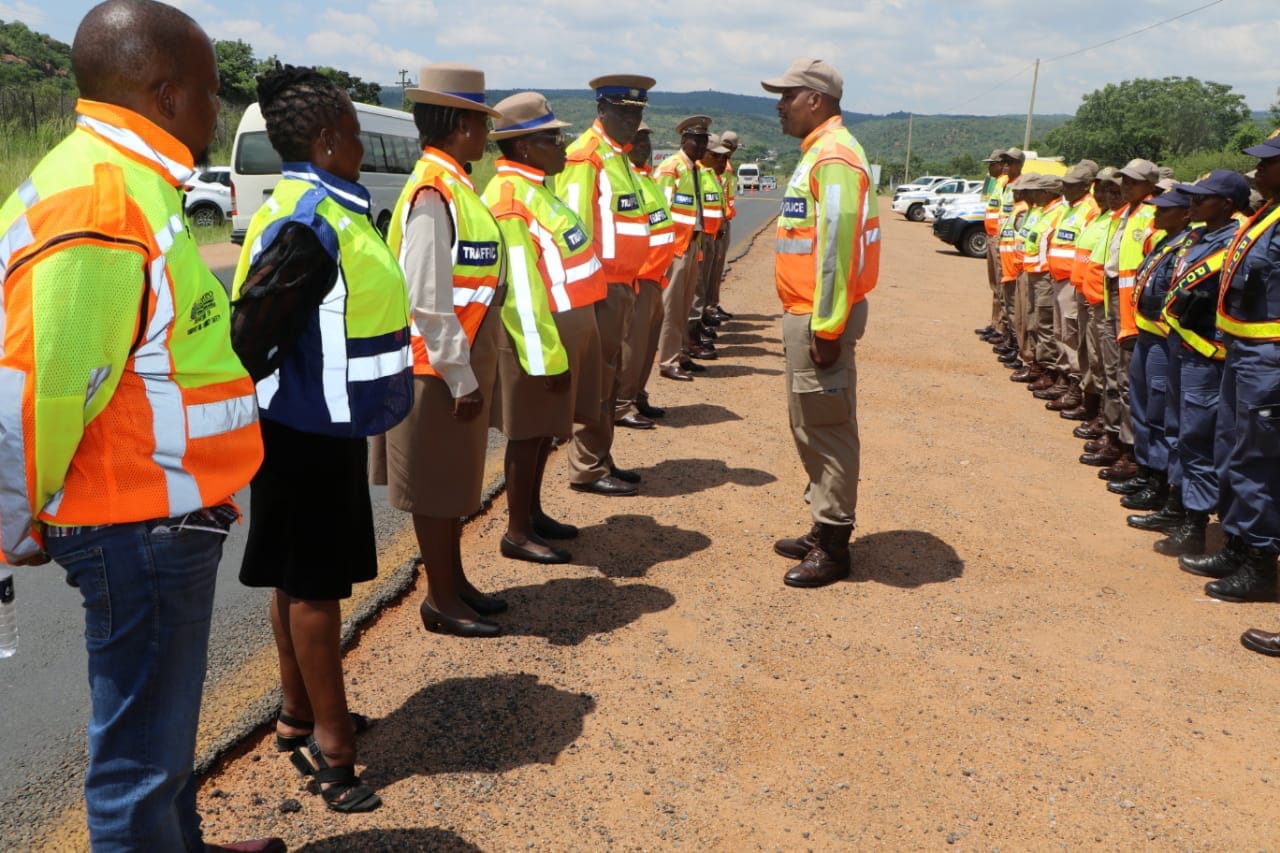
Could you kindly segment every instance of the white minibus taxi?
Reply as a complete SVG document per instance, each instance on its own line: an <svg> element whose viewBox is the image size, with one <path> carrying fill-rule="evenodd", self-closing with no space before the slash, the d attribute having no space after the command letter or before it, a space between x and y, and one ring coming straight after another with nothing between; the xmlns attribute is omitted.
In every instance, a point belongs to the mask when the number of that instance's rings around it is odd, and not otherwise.
<svg viewBox="0 0 1280 853"><path fill-rule="evenodd" d="M394 206L420 155L417 130L411 114L403 111L360 103L356 103L364 151L360 181L370 192L372 199L371 217L380 231L386 233ZM251 218L271 192L281 176L281 159L269 142L259 105L255 103L247 108L240 122L233 145L232 157L233 225L231 242L242 243Z"/></svg>

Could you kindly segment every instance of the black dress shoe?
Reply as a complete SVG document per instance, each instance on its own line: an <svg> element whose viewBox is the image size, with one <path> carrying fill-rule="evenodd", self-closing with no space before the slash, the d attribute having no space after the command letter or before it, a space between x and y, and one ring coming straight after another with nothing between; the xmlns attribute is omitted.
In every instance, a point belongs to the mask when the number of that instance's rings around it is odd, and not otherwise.
<svg viewBox="0 0 1280 853"><path fill-rule="evenodd" d="M641 474L635 471L627 469L621 469L611 464L610 469L611 476L626 483L637 484L641 482L642 478Z"/></svg>
<svg viewBox="0 0 1280 853"><path fill-rule="evenodd" d="M424 627L431 632L470 638L497 637L501 629L497 624L482 620L461 619L450 617L438 611L424 600L420 606L420 614Z"/></svg>
<svg viewBox="0 0 1280 853"><path fill-rule="evenodd" d="M562 540L576 538L579 534L579 528L573 525L564 523L553 519L543 513L535 513L531 520L533 532L544 538Z"/></svg>
<svg viewBox="0 0 1280 853"><path fill-rule="evenodd" d="M527 545L517 544L504 535L500 541L500 553L507 558L542 564L561 564L570 562L572 558L571 554L566 550L549 546L547 552L536 550ZM480 612L479 608L473 608Z"/></svg>
<svg viewBox="0 0 1280 853"><path fill-rule="evenodd" d="M720 306L718 305L713 309L717 316L718 316L723 320L729 320L734 318L734 314L728 312Z"/></svg>
<svg viewBox="0 0 1280 853"><path fill-rule="evenodd" d="M689 359L686 359L680 362L680 368L691 373L702 373L706 372L708 368L706 366L698 364Z"/></svg>
<svg viewBox="0 0 1280 853"><path fill-rule="evenodd" d="M995 330L993 326L988 325L986 327L974 330L974 334L980 336L988 335Z"/></svg>
<svg viewBox="0 0 1280 853"><path fill-rule="evenodd" d="M721 325L722 322L718 316L710 312L703 312L701 323L705 327L712 327Z"/></svg>
<svg viewBox="0 0 1280 853"><path fill-rule="evenodd" d="M615 421L615 425L627 428L643 430L653 429L655 425L654 421L640 414L632 414L619 419Z"/></svg>
<svg viewBox="0 0 1280 853"><path fill-rule="evenodd" d="M464 594L459 595L465 603L482 616L494 615L504 612L508 609L508 602L500 597L476 592L475 595Z"/></svg>
<svg viewBox="0 0 1280 853"><path fill-rule="evenodd" d="M570 488L576 491L605 496L632 496L638 493L637 486L622 481L612 476L607 475L596 480L584 483L570 483Z"/></svg>
<svg viewBox="0 0 1280 853"><path fill-rule="evenodd" d="M664 367L660 368L659 373L661 377L678 381L692 381L693 377L687 372L679 368L669 367Z"/></svg>
<svg viewBox="0 0 1280 853"><path fill-rule="evenodd" d="M691 349L690 354L691 359L710 360L714 360L718 359L717 353L709 347L703 346Z"/></svg>
<svg viewBox="0 0 1280 853"><path fill-rule="evenodd" d="M653 406L646 402L642 401L636 401L636 407L639 413L647 418L654 419L659 419L665 416L665 410L660 407Z"/></svg>

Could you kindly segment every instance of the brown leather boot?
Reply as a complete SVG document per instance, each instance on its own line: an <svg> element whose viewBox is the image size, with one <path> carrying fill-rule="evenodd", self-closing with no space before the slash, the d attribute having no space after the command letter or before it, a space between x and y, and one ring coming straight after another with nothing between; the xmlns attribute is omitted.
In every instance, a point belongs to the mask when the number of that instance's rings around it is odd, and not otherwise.
<svg viewBox="0 0 1280 853"><path fill-rule="evenodd" d="M1065 374L1058 373L1054 383L1042 391L1036 391L1032 393L1036 398L1048 401L1055 401L1062 397L1072 388L1072 384Z"/></svg>
<svg viewBox="0 0 1280 853"><path fill-rule="evenodd" d="M850 573L849 541L852 533L852 525L842 526L819 524L816 542L800 563L786 573L784 583L791 587L810 588L826 586L848 577Z"/></svg>
<svg viewBox="0 0 1280 853"><path fill-rule="evenodd" d="M1083 439L1093 439L1100 438L1105 432L1105 426L1101 415L1096 415L1085 423L1075 428L1072 433L1075 437Z"/></svg>
<svg viewBox="0 0 1280 853"><path fill-rule="evenodd" d="M1032 392L1043 392L1057 383L1057 374L1055 370L1051 369L1046 369L1040 378L1028 385L1028 390Z"/></svg>
<svg viewBox="0 0 1280 853"><path fill-rule="evenodd" d="M1063 413L1083 405L1084 396L1078 379L1070 378L1066 390L1055 399L1047 401L1044 407L1051 411L1056 411ZM1065 413L1061 417L1068 417Z"/></svg>
<svg viewBox="0 0 1280 853"><path fill-rule="evenodd" d="M1116 443L1120 450L1119 457L1107 467L1098 472L1098 477L1103 480L1114 481L1120 481L1129 479L1137 475L1139 469L1132 452L1132 445Z"/></svg>
<svg viewBox="0 0 1280 853"><path fill-rule="evenodd" d="M1023 368L1013 373L1010 377L1011 381L1023 383L1031 383L1041 378L1044 374L1044 369L1038 364L1034 362L1027 362Z"/></svg>
<svg viewBox="0 0 1280 853"><path fill-rule="evenodd" d="M776 541L774 545L774 551L782 556L797 560L803 560L808 553L817 545L817 538L820 531L820 525L815 523L809 532L795 538L784 538Z"/></svg>
<svg viewBox="0 0 1280 853"><path fill-rule="evenodd" d="M1087 452L1078 457L1081 464L1103 468L1111 465L1118 461L1122 454L1121 446L1112 433L1108 433L1103 437L1101 446L1096 452Z"/></svg>

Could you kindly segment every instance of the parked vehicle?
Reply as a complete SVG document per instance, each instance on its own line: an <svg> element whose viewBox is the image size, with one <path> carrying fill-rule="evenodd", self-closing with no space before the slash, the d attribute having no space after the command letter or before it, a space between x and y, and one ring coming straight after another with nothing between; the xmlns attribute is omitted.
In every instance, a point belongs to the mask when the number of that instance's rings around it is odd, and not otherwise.
<svg viewBox="0 0 1280 853"><path fill-rule="evenodd" d="M738 179L738 189L742 192L760 189L760 170L757 163L744 163L739 166L737 175Z"/></svg>
<svg viewBox="0 0 1280 853"><path fill-rule="evenodd" d="M907 183L899 185L895 188L895 198L899 193L926 190L943 182L958 179L958 176L921 176Z"/></svg>
<svg viewBox="0 0 1280 853"><path fill-rule="evenodd" d="M394 206L421 153L417 130L411 114L403 111L360 103L355 105L361 128L360 139L364 146L364 160L361 166L360 183L369 191L372 198L371 217L380 231L386 234ZM281 176L281 160L269 142L259 106L251 103L243 115L233 144L231 178L236 204L231 241L241 243L253 215L272 191Z"/></svg>
<svg viewBox="0 0 1280 853"><path fill-rule="evenodd" d="M981 181L967 181L963 179L948 179L937 183L927 189L895 193L891 206L892 210L903 214L908 220L916 222L925 221L925 207L946 197L980 190L982 185Z"/></svg>
<svg viewBox="0 0 1280 853"><path fill-rule="evenodd" d="M185 195L184 204L188 220L192 225L204 227L220 225L234 214L234 207L230 167L222 166L204 168L183 187Z"/></svg>
<svg viewBox="0 0 1280 853"><path fill-rule="evenodd" d="M760 191L771 191L777 189L777 181L775 176L769 175L760 177Z"/></svg>
<svg viewBox="0 0 1280 853"><path fill-rule="evenodd" d="M979 191L952 197L941 203L932 227L933 234L944 242L957 248L962 254L976 258L985 257L987 252L987 236L984 223L985 215L985 201Z"/></svg>

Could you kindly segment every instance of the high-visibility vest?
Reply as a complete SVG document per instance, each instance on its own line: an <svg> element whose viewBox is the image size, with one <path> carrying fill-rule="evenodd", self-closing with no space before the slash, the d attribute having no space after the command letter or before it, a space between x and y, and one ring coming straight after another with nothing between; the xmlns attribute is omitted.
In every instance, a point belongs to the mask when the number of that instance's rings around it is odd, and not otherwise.
<svg viewBox="0 0 1280 853"><path fill-rule="evenodd" d="M568 370L570 362L551 314L591 304L604 298L607 289L600 264L578 218L544 186L546 174L534 167L499 158L496 173L482 195L503 232L509 258L508 291L501 316L525 374L536 376L556 375Z"/></svg>
<svg viewBox="0 0 1280 853"><path fill-rule="evenodd" d="M1269 317L1258 319L1248 319L1236 317L1228 313L1228 294L1232 289L1236 276L1242 273L1247 277L1249 255L1263 237L1280 222L1280 205L1271 202L1255 213L1240 230L1227 250L1219 290L1217 327L1225 333L1239 339L1270 341L1280 340L1280 317Z"/></svg>
<svg viewBox="0 0 1280 853"><path fill-rule="evenodd" d="M837 115L815 128L801 144L803 155L786 188L776 232L775 281L785 312L812 315L811 328L816 336L834 340L842 334L852 307L864 299L877 283L881 240L878 206L864 152ZM839 199L840 206L834 234L827 227L829 219L820 205Z"/></svg>
<svg viewBox="0 0 1280 853"><path fill-rule="evenodd" d="M713 238L718 234L724 219L724 207L722 187L719 179L713 169L703 166L698 171L701 186L704 229L709 238Z"/></svg>
<svg viewBox="0 0 1280 853"><path fill-rule="evenodd" d="M726 161L726 166L719 177L723 190L725 213L725 221L730 221L736 217L737 176L731 161Z"/></svg>
<svg viewBox="0 0 1280 853"><path fill-rule="evenodd" d="M650 253L637 279L658 282L664 290L669 283L667 274L675 253L675 227L663 194L646 166L637 169L650 229Z"/></svg>
<svg viewBox="0 0 1280 853"><path fill-rule="evenodd" d="M453 300L454 310L470 344L475 337L499 285L502 266L502 236L495 219L476 193L470 179L456 161L444 151L429 146L424 151L396 204L389 230L387 243L404 267L404 233L414 200L421 190L433 189L442 195L454 225L451 249L453 261ZM441 375L430 365L428 353L418 325L413 323L411 329L415 374L437 376Z"/></svg>
<svg viewBox="0 0 1280 853"><path fill-rule="evenodd" d="M203 263L183 215L181 186L194 175L190 153L178 140L140 115L119 106L80 99L76 129L47 155L0 209L0 459L0 545L7 563L37 555L43 540L39 522L60 526L103 525L172 517L222 503L250 481L263 459L253 383L230 345L230 310L226 291Z"/></svg>
<svg viewBox="0 0 1280 853"><path fill-rule="evenodd" d="M683 257L689 246L696 230L704 226L699 222L698 179L694 176L702 171L701 166L697 167L683 151L678 151L661 163L655 173L656 182L663 194L669 208L675 238L675 256Z"/></svg>
<svg viewBox="0 0 1280 853"><path fill-rule="evenodd" d="M1029 274L1041 274L1050 272L1049 254L1051 237L1066 208L1063 200L1059 198L1040 208L1036 208L1033 216L1029 216L1027 221L1020 230L1023 241L1023 267Z"/></svg>
<svg viewBox="0 0 1280 853"><path fill-rule="evenodd" d="M1019 238L1019 231L1029 210L1028 205L1024 202L1016 202L1008 216L1002 216L1000 236L998 247L1001 267L1001 282L1015 281L1022 269L1022 256Z"/></svg>
<svg viewBox="0 0 1280 853"><path fill-rule="evenodd" d="M1195 242L1196 235L1189 230L1164 240L1154 246L1139 268L1136 276L1133 294L1135 324L1139 330L1161 337L1167 337L1170 325L1163 315L1164 295L1154 291L1153 279L1166 265L1171 265L1170 276L1189 246ZM1150 311L1153 300L1156 304L1155 311ZM1144 301L1148 303L1147 311L1143 311Z"/></svg>
<svg viewBox="0 0 1280 853"><path fill-rule="evenodd" d="M635 171L623 147L609 138L598 120L567 148L567 166L555 181L555 192L581 219L603 268L607 283L633 283L648 254L649 248L647 217L643 211Z"/></svg>
<svg viewBox="0 0 1280 853"><path fill-rule="evenodd" d="M1122 226L1124 230L1119 245L1118 267L1119 307L1118 340L1122 341L1137 334L1133 293L1138 269L1155 241L1159 239L1153 226L1155 207L1142 202L1136 210L1132 210Z"/></svg>
<svg viewBox="0 0 1280 853"><path fill-rule="evenodd" d="M1226 349L1223 343L1204 336L1200 331L1194 328L1194 320L1185 316L1180 319L1169 313L1168 307L1183 292L1200 287L1216 290L1227 255L1228 245L1224 245L1190 264L1183 258L1179 259L1162 310L1162 319L1179 337L1185 345L1206 358L1221 361L1225 359ZM1182 250L1183 255L1190 245L1203 238L1204 234L1192 234Z"/></svg>
<svg viewBox="0 0 1280 853"><path fill-rule="evenodd" d="M298 222L314 230L338 266L338 277L279 369L256 384L261 416L301 431L343 437L358 437L382 434L409 414L413 400L410 318L405 281L399 263L369 219L369 198L364 188L302 164L287 163L272 195L254 215L245 234L244 247L233 279L232 294L238 299L252 264L288 222Z"/></svg>
<svg viewBox="0 0 1280 853"><path fill-rule="evenodd" d="M1119 226L1118 210L1110 210L1102 212L1086 230L1080 239L1079 252L1077 256L1077 264L1073 269L1073 278L1082 267L1080 290L1090 305L1103 304L1105 313L1109 313L1105 266L1113 235Z"/></svg>
<svg viewBox="0 0 1280 853"><path fill-rule="evenodd" d="M984 217L984 227L989 239L999 235L1002 215L1002 207L1005 189L1009 181L1008 177L1003 174L995 178L988 177L985 197L986 203Z"/></svg>
<svg viewBox="0 0 1280 853"><path fill-rule="evenodd" d="M1074 204L1067 205L1050 236L1048 250L1049 270L1053 281L1066 281L1071 280L1077 252L1077 242L1085 229L1099 214L1099 206L1091 193L1087 193Z"/></svg>

